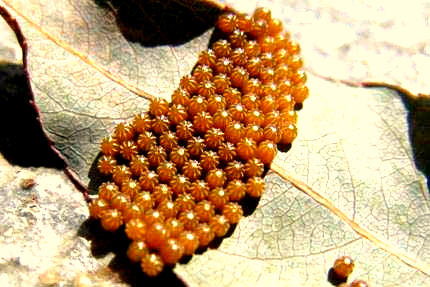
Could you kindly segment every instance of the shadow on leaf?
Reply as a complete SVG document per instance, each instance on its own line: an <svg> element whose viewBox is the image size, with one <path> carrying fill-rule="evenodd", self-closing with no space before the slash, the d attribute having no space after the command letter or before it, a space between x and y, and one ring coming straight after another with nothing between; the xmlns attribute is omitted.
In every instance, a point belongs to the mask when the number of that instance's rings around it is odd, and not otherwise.
<svg viewBox="0 0 430 287"><path fill-rule="evenodd" d="M144 46L175 45L183 44L200 35L210 28L212 28L218 17L223 11L215 5L204 1L194 1L190 0L182 1L167 1L151 0L147 1L137 0L126 1L112 0L95 0L96 4L103 8L112 10L115 15L119 29L125 38L130 41L139 43Z"/></svg>
<svg viewBox="0 0 430 287"><path fill-rule="evenodd" d="M52 148L52 144L42 129L37 108L32 104L33 100L26 73L21 65L13 64L0 64L0 118L1 122L0 153L12 164L28 167L29 166L39 166L59 168L63 168L67 165Z"/></svg>
<svg viewBox="0 0 430 287"><path fill-rule="evenodd" d="M409 139L411 144L415 165L425 176L427 180L427 187L430 191L430 134L430 95L419 94L416 96L404 89L400 87L388 84L380 83L365 83L366 87L386 88L391 89L396 91L400 97L408 112L407 116Z"/></svg>
<svg viewBox="0 0 430 287"><path fill-rule="evenodd" d="M412 147L415 163L418 169L424 173L427 179L427 186L430 191L430 147L430 95L419 95L415 97L398 91L408 111L408 117L409 135Z"/></svg>

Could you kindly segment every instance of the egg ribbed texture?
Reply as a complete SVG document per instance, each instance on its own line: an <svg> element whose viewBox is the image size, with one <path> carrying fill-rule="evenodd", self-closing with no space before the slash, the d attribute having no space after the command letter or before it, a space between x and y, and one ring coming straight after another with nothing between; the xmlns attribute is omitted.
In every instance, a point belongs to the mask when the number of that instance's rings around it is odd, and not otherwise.
<svg viewBox="0 0 430 287"><path fill-rule="evenodd" d="M303 62L299 55L300 48L283 29L281 20L272 18L270 10L258 7L253 15L228 13L220 16L217 26L223 36L208 49L200 53L197 63L191 74L183 77L178 88L173 93L171 102L158 98L151 100L148 112L136 115L130 123L121 123L116 126L112 135L103 139L100 146L101 155L97 163L98 170L109 180L100 185L98 197L89 204L90 217L100 220L103 228L113 232L125 224L125 232L131 241L127 254L131 261L140 262L143 272L150 276L157 276L163 269L164 265L174 265L185 255L193 255L196 250L210 244L214 238L225 236L231 225L238 224L243 214L241 203L245 197L261 197L264 190L264 171L268 170L277 152L277 144L290 145L297 135L295 105L300 104L307 98L306 75L302 69Z"/></svg>

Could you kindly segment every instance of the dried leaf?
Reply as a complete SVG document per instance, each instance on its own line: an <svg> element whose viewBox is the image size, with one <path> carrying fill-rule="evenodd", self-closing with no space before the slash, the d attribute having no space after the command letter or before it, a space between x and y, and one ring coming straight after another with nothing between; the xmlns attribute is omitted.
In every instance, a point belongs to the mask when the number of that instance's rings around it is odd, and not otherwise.
<svg viewBox="0 0 430 287"><path fill-rule="evenodd" d="M336 256L347 254L356 259L356 268L351 277L365 279L372 286L425 286L430 284L430 246L426 238L430 237L429 216L429 189L422 171L427 154L418 152L428 130L424 129L417 142L417 103L388 89L353 88L331 80L366 81L391 81L395 84L401 84L414 91L429 90L420 67L407 75L396 73L384 58L391 53L390 64L396 66L394 59L409 67L423 61L408 58L422 43L418 38L412 49L395 49L403 44L392 37L387 40L397 45L379 44L375 39L383 34L384 26L400 27L396 18L375 21L379 13L369 14L376 8L360 6L349 8L350 1L338 3L337 7L321 7L314 3L283 1L276 3L258 1L258 5L266 4L301 41L307 65L311 95L299 113L299 135L291 150L276 157L276 170L291 182L287 182L274 173L266 176L267 190L253 213L242 220L231 236L223 240L219 247L195 256L187 263L177 265L174 270L189 286L294 286L331 286L327 279L327 274ZM37 104L41 110L43 126L72 167L85 180L96 155L100 139L109 134L115 124L146 108L145 93L168 98L177 85L181 76L189 73L200 50L206 49L211 32L172 43L160 33L164 45L150 45L133 29L131 34L124 33L124 28L136 27L134 23L125 23L116 1L43 1L3 0L4 6L16 15L30 46L28 67ZM257 2L235 1L235 9L248 12L255 8ZM415 57L421 59L426 54L425 49ZM420 107L428 106L428 100L423 99ZM202 12L194 10L199 19Z"/></svg>

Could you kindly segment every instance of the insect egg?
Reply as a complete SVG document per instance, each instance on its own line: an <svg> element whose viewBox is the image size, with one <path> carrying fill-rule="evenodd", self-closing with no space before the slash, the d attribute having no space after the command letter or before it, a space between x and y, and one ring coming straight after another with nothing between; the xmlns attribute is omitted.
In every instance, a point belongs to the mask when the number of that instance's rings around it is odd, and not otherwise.
<svg viewBox="0 0 430 287"><path fill-rule="evenodd" d="M89 209L90 217L95 218L101 218L102 212L108 209L109 209L109 204L103 199L99 198L91 201L89 205Z"/></svg>
<svg viewBox="0 0 430 287"><path fill-rule="evenodd" d="M170 123L168 117L164 115L160 115L162 116L155 117L153 121L152 122L152 130L158 135L159 135L169 130L169 127Z"/></svg>
<svg viewBox="0 0 430 287"><path fill-rule="evenodd" d="M262 140L264 135L263 130L259 125L253 124L252 125L248 125L245 129L245 134L244 132L245 137L249 138L253 140L257 143L258 143Z"/></svg>
<svg viewBox="0 0 430 287"><path fill-rule="evenodd" d="M228 87L230 88L225 89L223 95L226 101L227 105L227 106L231 106L235 104L237 104L241 102L241 92L237 89L232 87Z"/></svg>
<svg viewBox="0 0 430 287"><path fill-rule="evenodd" d="M188 140L187 149L191 156L197 157L205 150L205 146L204 141L202 138L198 137L193 137Z"/></svg>
<svg viewBox="0 0 430 287"><path fill-rule="evenodd" d="M163 270L164 266L163 260L162 260L160 256L154 253L149 253L142 258L141 263L141 267L143 272L147 275L153 277L157 275Z"/></svg>
<svg viewBox="0 0 430 287"><path fill-rule="evenodd" d="M203 152L200 158L200 163L201 165L204 170L210 170L214 169L218 166L219 162L219 157L217 153L211 150L208 150Z"/></svg>
<svg viewBox="0 0 430 287"><path fill-rule="evenodd" d="M184 89L180 88L179 88L175 90L172 95L172 103L176 105L178 105L187 106L190 100L190 96L189 92Z"/></svg>
<svg viewBox="0 0 430 287"><path fill-rule="evenodd" d="M137 141L137 146L139 150L148 151L149 151L150 148L156 144L156 138L152 132L148 131L145 132L140 134L139 135Z"/></svg>
<svg viewBox="0 0 430 287"><path fill-rule="evenodd" d="M230 227L230 225L226 217L222 215L215 215L210 219L209 224L217 237L221 237L225 235L229 229Z"/></svg>
<svg viewBox="0 0 430 287"><path fill-rule="evenodd" d="M308 97L309 93L309 91L307 87L303 85L297 85L299 86L295 86L292 90L292 96L293 96L296 103L301 103Z"/></svg>
<svg viewBox="0 0 430 287"><path fill-rule="evenodd" d="M147 155L149 164L153 167L155 167L159 165L166 160L167 154L164 148L160 146L152 146L149 150Z"/></svg>
<svg viewBox="0 0 430 287"><path fill-rule="evenodd" d="M226 106L226 102L224 98L220 95L214 95L210 97L208 101L207 110L211 115L213 115L220 110L224 110Z"/></svg>
<svg viewBox="0 0 430 287"><path fill-rule="evenodd" d="M171 186L169 186L165 184L160 184L155 187L153 192L152 192L151 196L156 205L158 205L162 203L163 201L167 200L171 200L172 198L173 193L170 187Z"/></svg>
<svg viewBox="0 0 430 287"><path fill-rule="evenodd" d="M112 178L116 184L121 185L123 181L130 179L131 175L132 175L129 167L125 165L118 165L114 167L112 175Z"/></svg>
<svg viewBox="0 0 430 287"><path fill-rule="evenodd" d="M167 200L162 201L157 207L159 211L163 214L165 218L174 218L176 215L178 211L177 207L175 203L167 199Z"/></svg>
<svg viewBox="0 0 430 287"><path fill-rule="evenodd" d="M269 165L272 161L276 155L277 151L277 148L275 143L269 140L265 140L259 144L256 150L256 155L264 164Z"/></svg>
<svg viewBox="0 0 430 287"><path fill-rule="evenodd" d="M222 143L218 148L218 151L219 159L224 162L231 162L236 156L236 150L235 145L229 142L224 142L226 143Z"/></svg>
<svg viewBox="0 0 430 287"><path fill-rule="evenodd" d="M264 180L260 177L256 176L256 177L249 178L246 184L247 192L248 195L255 198L261 197L262 194L264 190L265 186Z"/></svg>
<svg viewBox="0 0 430 287"><path fill-rule="evenodd" d="M224 132L227 126L231 121L232 120L230 114L225 110L220 110L216 112L213 117L213 124L214 128L217 128L222 130Z"/></svg>
<svg viewBox="0 0 430 287"><path fill-rule="evenodd" d="M202 246L206 246L214 239L215 235L215 234L211 228L207 223L200 223L194 230L196 234L199 239L199 245Z"/></svg>
<svg viewBox="0 0 430 287"><path fill-rule="evenodd" d="M218 40L213 44L212 48L218 58L227 57L230 55L231 51L231 47L230 43L226 40Z"/></svg>
<svg viewBox="0 0 430 287"><path fill-rule="evenodd" d="M213 123L212 116L207 112L203 112L205 111L197 113L194 117L193 120L194 129L198 132L202 133L203 134L205 133L212 127Z"/></svg>
<svg viewBox="0 0 430 287"><path fill-rule="evenodd" d="M341 278L347 278L352 272L354 268L354 262L352 258L348 256L342 256L338 258L334 261L333 267L333 271Z"/></svg>
<svg viewBox="0 0 430 287"><path fill-rule="evenodd" d="M187 121L181 121L176 127L176 134L179 140L188 140L193 137L194 131L193 125L191 122Z"/></svg>
<svg viewBox="0 0 430 287"><path fill-rule="evenodd" d="M212 188L221 187L224 185L225 181L225 174L223 170L219 169L213 169L209 171L206 177L206 181L208 184L209 188Z"/></svg>
<svg viewBox="0 0 430 287"><path fill-rule="evenodd" d="M224 93L224 91L228 88L229 88L231 83L229 78L226 74L220 73L216 75L212 80L215 86L217 94L218 93Z"/></svg>
<svg viewBox="0 0 430 287"><path fill-rule="evenodd" d="M125 140L127 141L122 142L119 147L121 156L125 159L127 160L131 160L133 157L137 155L138 151L138 149L134 141L129 140Z"/></svg>
<svg viewBox="0 0 430 287"><path fill-rule="evenodd" d="M128 208L124 210L123 215L123 219L125 223L129 222L130 220L135 218L139 218L139 219L143 217L143 212L140 206L135 202L134 202L130 204Z"/></svg>
<svg viewBox="0 0 430 287"><path fill-rule="evenodd" d="M132 240L142 240L145 238L146 230L146 224L139 218L133 218L126 223L125 232L128 238Z"/></svg>
<svg viewBox="0 0 430 287"><path fill-rule="evenodd" d="M153 116L157 117L162 115L166 115L169 109L169 105L167 101L164 99L160 98L156 98L150 101L149 111Z"/></svg>
<svg viewBox="0 0 430 287"><path fill-rule="evenodd" d="M253 110L258 108L259 104L259 99L257 95L253 93L249 93L251 94L245 94L242 98L242 104L245 108L247 110Z"/></svg>
<svg viewBox="0 0 430 287"><path fill-rule="evenodd" d="M153 191L156 185L157 186L159 182L159 179L158 174L151 170L149 171L147 171L143 172L139 179L139 183L140 183L142 189L148 191Z"/></svg>
<svg viewBox="0 0 430 287"><path fill-rule="evenodd" d="M245 50L242 48L237 48L233 50L231 57L232 60L235 65L239 65L242 66L246 64L247 58L246 53L245 55Z"/></svg>
<svg viewBox="0 0 430 287"><path fill-rule="evenodd" d="M253 125L264 126L265 122L264 124L265 117L263 113L260 110L256 109L255 110L251 110L246 113L244 121L246 125Z"/></svg>
<svg viewBox="0 0 430 287"><path fill-rule="evenodd" d="M199 222L199 219L196 213L192 210L188 210L180 213L178 217L178 220L181 221L184 226L185 229L188 230L194 230L197 226Z"/></svg>
<svg viewBox="0 0 430 287"><path fill-rule="evenodd" d="M133 157L131 161L130 162L130 169L133 175L137 176L138 177L145 171L148 169L149 165L148 159L144 156L143 155L140 155Z"/></svg>
<svg viewBox="0 0 430 287"><path fill-rule="evenodd" d="M189 192L196 201L200 201L203 200L207 197L209 192L209 188L206 182L202 180L196 180L198 181L194 181L191 185Z"/></svg>
<svg viewBox="0 0 430 287"><path fill-rule="evenodd" d="M218 28L222 31L226 33L230 33L236 28L237 22L238 20L236 15L234 14L223 14L225 15L221 15L218 20Z"/></svg>
<svg viewBox="0 0 430 287"><path fill-rule="evenodd" d="M242 88L245 83L247 83L248 79L249 79L249 75L246 69L242 68L244 67L236 66L232 71L231 76L230 74L232 84L233 86L238 88Z"/></svg>
<svg viewBox="0 0 430 287"><path fill-rule="evenodd" d="M275 61L273 53L269 52L264 52L266 53L262 53L260 58L263 65L263 66L268 67L273 67L275 63Z"/></svg>
<svg viewBox="0 0 430 287"><path fill-rule="evenodd" d="M265 20L261 19L256 19L253 23L250 33L251 35L258 38L266 33L268 28L267 27L267 23Z"/></svg>
<svg viewBox="0 0 430 287"><path fill-rule="evenodd" d="M225 171L227 178L230 181L240 179L244 176L244 168L242 163L238 161L231 161L233 162L228 162L227 167L226 165Z"/></svg>
<svg viewBox="0 0 430 287"><path fill-rule="evenodd" d="M98 164L97 166L99 171L103 174L110 174L114 171L113 170L117 163L116 159L111 156L108 156L104 155L98 160Z"/></svg>
<svg viewBox="0 0 430 287"><path fill-rule="evenodd" d="M140 262L149 252L147 246L144 241L132 241L129 246L127 250L127 256L131 261L136 262Z"/></svg>
<svg viewBox="0 0 430 287"><path fill-rule="evenodd" d="M146 242L148 246L155 249L159 249L166 242L170 235L168 230L163 223L159 222L156 222L149 226L149 227L146 232Z"/></svg>
<svg viewBox="0 0 430 287"><path fill-rule="evenodd" d="M191 255L195 252L199 245L199 240L195 233L188 230L185 230L180 234L178 239L180 243L184 246L184 255Z"/></svg>
<svg viewBox="0 0 430 287"><path fill-rule="evenodd" d="M165 264L169 264L171 265L176 264L183 255L184 251L184 247L178 240L171 238L170 238L162 245L160 251L160 255L162 259Z"/></svg>
<svg viewBox="0 0 430 287"><path fill-rule="evenodd" d="M115 183L111 182L104 182L99 186L98 191L99 191L98 196L101 199L103 199L107 201L108 202L110 202L112 198L115 194L119 192L119 188Z"/></svg>
<svg viewBox="0 0 430 287"><path fill-rule="evenodd" d="M162 163L157 167L157 171L159 178L159 180L162 182L170 182L176 173L177 171L176 167L172 162L166 161Z"/></svg>
<svg viewBox="0 0 430 287"><path fill-rule="evenodd" d="M122 183L121 188L121 192L126 195L131 199L135 199L134 198L140 191L140 185L138 181L131 179Z"/></svg>
<svg viewBox="0 0 430 287"><path fill-rule="evenodd" d="M138 133L142 133L150 129L151 128L152 120L148 114L147 113L143 113L135 116L133 120L133 124L134 130Z"/></svg>
<svg viewBox="0 0 430 287"><path fill-rule="evenodd" d="M103 211L102 211L100 216L101 222L102 227L107 231L113 232L117 230L123 223L122 215L121 214L118 210L114 209L107 209Z"/></svg>
<svg viewBox="0 0 430 287"><path fill-rule="evenodd" d="M226 204L225 204L222 210L222 214L226 217L230 224L237 224L241 218L243 214L243 212L242 207L238 204L234 202L230 202Z"/></svg>
<svg viewBox="0 0 430 287"><path fill-rule="evenodd" d="M116 138L112 137L108 137L103 139L100 145L101 151L104 155L111 156L112 156L116 155L119 151L119 147Z"/></svg>
<svg viewBox="0 0 430 287"><path fill-rule="evenodd" d="M189 160L191 161L187 161L182 168L182 171L184 175L192 180L196 180L196 179L200 178L201 172L202 172L202 168L199 162L194 160Z"/></svg>
<svg viewBox="0 0 430 287"><path fill-rule="evenodd" d="M164 216L159 210L153 209L148 209L144 214L143 219L145 223L149 226L150 226L156 223L163 223L165 220Z"/></svg>
<svg viewBox="0 0 430 287"><path fill-rule="evenodd" d="M282 23L279 19L273 18L268 21L268 31L270 35L277 35L277 34L282 32L283 28L283 24Z"/></svg>
<svg viewBox="0 0 430 287"><path fill-rule="evenodd" d="M246 192L246 187L244 183L242 181L238 180L234 180L229 182L226 188L229 198L232 201L239 201L245 196Z"/></svg>
<svg viewBox="0 0 430 287"><path fill-rule="evenodd" d="M255 78L249 78L248 80L244 82L243 87L244 94L245 93L251 93L260 94L261 87L261 83L259 79Z"/></svg>
<svg viewBox="0 0 430 287"><path fill-rule="evenodd" d="M224 140L224 134L220 129L214 128L210 128L205 135L205 144L208 148L215 149L219 147Z"/></svg>
<svg viewBox="0 0 430 287"><path fill-rule="evenodd" d="M281 136L280 143L283 144L289 144L296 138L297 134L297 129L295 124L289 124L288 126L284 127L281 128Z"/></svg>
<svg viewBox="0 0 430 287"><path fill-rule="evenodd" d="M168 218L165 223L166 225L166 227L169 231L171 238L177 238L181 233L184 229L182 222L181 222L176 218Z"/></svg>
<svg viewBox="0 0 430 287"><path fill-rule="evenodd" d="M257 8L256 8L253 14L253 18L256 20L261 20L270 21L271 19L271 11L267 8L263 7L259 7Z"/></svg>
<svg viewBox="0 0 430 287"><path fill-rule="evenodd" d="M115 128L114 133L114 137L117 139L118 143L118 144L123 141L132 139L134 134L134 131L131 125L129 124L123 123L119 123Z"/></svg>
<svg viewBox="0 0 430 287"><path fill-rule="evenodd" d="M171 125L176 125L181 122L185 120L187 117L188 116L186 108L182 105L180 104L176 104L171 106L168 112L168 118L169 120Z"/></svg>
<svg viewBox="0 0 430 287"><path fill-rule="evenodd" d="M194 210L194 211L198 217L200 222L208 222L211 218L211 217L215 215L215 211L214 207L210 202L206 200L202 200L195 205Z"/></svg>
<svg viewBox="0 0 430 287"><path fill-rule="evenodd" d="M264 113L268 113L272 111L277 109L277 102L275 98L269 95L270 96L263 97L265 98L260 101L260 110Z"/></svg>
<svg viewBox="0 0 430 287"><path fill-rule="evenodd" d="M228 194L224 189L219 187L211 190L208 195L208 200L214 205L216 209L221 210L225 204L229 201Z"/></svg>
<svg viewBox="0 0 430 287"><path fill-rule="evenodd" d="M229 40L233 48L243 47L246 45L247 41L247 37L245 33L239 29L235 29L229 37Z"/></svg>
<svg viewBox="0 0 430 287"><path fill-rule="evenodd" d="M263 174L264 170L264 165L262 161L257 158L253 158L251 159L245 163L244 168L245 174L247 177L251 177L260 176Z"/></svg>
<svg viewBox="0 0 430 287"><path fill-rule="evenodd" d="M208 80L201 83L198 90L198 93L206 98L210 98L209 97L214 95L216 91L216 87L214 83L212 81Z"/></svg>
<svg viewBox="0 0 430 287"><path fill-rule="evenodd" d="M151 196L149 192L142 192L138 194L137 194L134 199L134 203L139 206L142 211L146 211L152 209L154 205L154 203Z"/></svg>
<svg viewBox="0 0 430 287"><path fill-rule="evenodd" d="M190 182L188 178L186 176L182 175L178 175L173 177L169 184L172 190L175 195L183 194L187 192L189 192L188 191L190 187Z"/></svg>
<svg viewBox="0 0 430 287"><path fill-rule="evenodd" d="M253 157L256 150L256 145L255 141L249 138L244 138L237 143L237 148L236 150L238 155L241 159L246 161L247 160L251 159Z"/></svg>
<svg viewBox="0 0 430 287"><path fill-rule="evenodd" d="M242 138L244 130L242 124L238 122L235 122L233 121L226 127L225 134L226 139L232 143L238 143Z"/></svg>
<svg viewBox="0 0 430 287"><path fill-rule="evenodd" d="M251 16L247 14L241 14L237 15L237 24L238 28L245 32L249 32L251 30L252 26L252 22L253 20Z"/></svg>
<svg viewBox="0 0 430 287"><path fill-rule="evenodd" d="M214 66L216 61L216 56L213 50L211 49L207 49L209 50L203 51L201 52L198 59L198 63L202 65L206 65L210 67Z"/></svg>
<svg viewBox="0 0 430 287"><path fill-rule="evenodd" d="M183 212L192 210L194 208L195 204L194 198L189 194L181 194L176 198L175 203L177 205L178 209L179 212Z"/></svg>
<svg viewBox="0 0 430 287"><path fill-rule="evenodd" d="M233 67L233 65L232 61L228 58L224 58L226 57L222 58L219 58L216 63L215 65L215 69L217 73L219 73L230 74Z"/></svg>
<svg viewBox="0 0 430 287"><path fill-rule="evenodd" d="M211 79L213 75L212 74L212 69L207 65L200 65L196 66L193 72L193 76L197 81L198 82L206 81Z"/></svg>
<svg viewBox="0 0 430 287"><path fill-rule="evenodd" d="M192 94L197 90L198 84L195 78L191 76L184 76L180 81L180 88L184 89L186 91L190 94Z"/></svg>
<svg viewBox="0 0 430 287"><path fill-rule="evenodd" d="M129 196L128 196L123 193L118 193L114 195L111 200L111 206L117 210L123 212L128 206L130 202L131 201Z"/></svg>

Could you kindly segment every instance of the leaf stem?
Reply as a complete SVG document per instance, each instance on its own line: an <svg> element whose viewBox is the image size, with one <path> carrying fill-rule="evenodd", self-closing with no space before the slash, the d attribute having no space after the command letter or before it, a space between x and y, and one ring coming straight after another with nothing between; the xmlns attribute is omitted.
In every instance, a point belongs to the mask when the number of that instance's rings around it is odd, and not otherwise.
<svg viewBox="0 0 430 287"><path fill-rule="evenodd" d="M379 238L368 230L361 226L351 219L331 202L330 200L324 197L305 183L298 180L290 176L286 170L275 160L271 165L271 170L277 173L282 178L289 182L294 186L309 196L314 200L329 210L352 228L356 233L392 255L411 267L425 274L430 276L430 267L425 263L411 257L402 251L389 244L382 239Z"/></svg>

